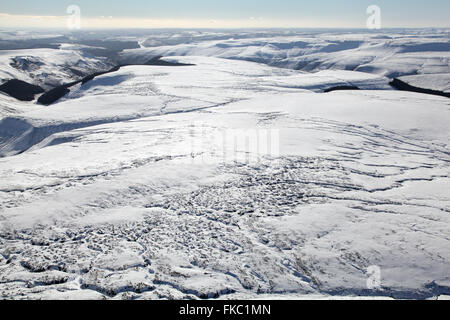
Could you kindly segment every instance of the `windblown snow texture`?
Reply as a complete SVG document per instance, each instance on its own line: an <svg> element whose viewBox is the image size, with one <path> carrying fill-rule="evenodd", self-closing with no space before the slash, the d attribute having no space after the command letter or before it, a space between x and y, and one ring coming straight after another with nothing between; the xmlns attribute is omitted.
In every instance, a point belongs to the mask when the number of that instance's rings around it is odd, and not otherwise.
<svg viewBox="0 0 450 320"><path fill-rule="evenodd" d="M286 62L327 57L313 73L274 66L276 61L260 63L204 56L164 56L163 61L180 65L127 66L72 86L69 93L50 107L18 100L0 93L0 293L4 299L230 299L271 298L437 298L450 294L449 252L450 198L450 114L448 98L392 89L388 75L420 70L420 77L411 80L412 85L435 84L431 89L445 91L449 60L432 49L448 50L442 39L416 34L371 35L370 42L348 34L316 35L312 38L296 40L265 36L265 49L278 54L309 49L316 40L318 53L305 58L286 58ZM270 132L280 139L278 152L262 156L253 149L224 145L220 137L237 130L261 134ZM255 51L249 42L260 44L262 40L242 39L229 40L205 33L191 35L204 39L195 48L222 48L226 57ZM159 48L130 50L123 55L161 55L191 49L185 36L180 42ZM356 71L329 67L330 59L351 64L379 52L395 51L391 60L374 56ZM381 269L380 286L374 289L367 286L371 265ZM61 71L60 66L46 59L46 67ZM323 92L352 86L361 90ZM30 79L33 73L25 72L14 78ZM348 50L347 60L336 54ZM65 56L71 59L79 54L77 50ZM67 75L55 72L60 81ZM223 157L231 151L234 157Z"/></svg>

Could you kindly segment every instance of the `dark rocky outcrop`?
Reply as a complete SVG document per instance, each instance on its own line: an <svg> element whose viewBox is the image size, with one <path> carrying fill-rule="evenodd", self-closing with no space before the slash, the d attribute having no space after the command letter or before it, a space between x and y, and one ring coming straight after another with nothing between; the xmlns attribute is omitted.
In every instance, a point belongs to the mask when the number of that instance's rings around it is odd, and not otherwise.
<svg viewBox="0 0 450 320"><path fill-rule="evenodd" d="M110 73L115 72L119 70L121 66L117 66L107 71L100 72L94 73L85 77L81 80L81 83L84 84L90 81L99 76Z"/></svg>
<svg viewBox="0 0 450 320"><path fill-rule="evenodd" d="M8 81L0 86L0 91L1 91L21 101L32 101L35 99L35 95L45 92L40 86L30 84L20 80L14 79Z"/></svg>
<svg viewBox="0 0 450 320"><path fill-rule="evenodd" d="M40 104L44 105L48 105L52 104L70 92L69 88L68 90L68 85L62 85L48 91L39 97L38 101L36 101Z"/></svg>
<svg viewBox="0 0 450 320"><path fill-rule="evenodd" d="M402 91L407 91L419 93L428 94L446 97L448 98L450 97L450 93L436 90L422 88L413 86L406 83L396 78L389 83L392 87Z"/></svg>
<svg viewBox="0 0 450 320"><path fill-rule="evenodd" d="M144 63L144 65L161 66L191 66L194 64L187 64L174 62L170 62L162 60L160 59L162 58L161 56L157 56Z"/></svg>
<svg viewBox="0 0 450 320"><path fill-rule="evenodd" d="M327 93L335 91L348 90L359 90L361 89L356 86L337 86L327 89L325 89L324 92Z"/></svg>

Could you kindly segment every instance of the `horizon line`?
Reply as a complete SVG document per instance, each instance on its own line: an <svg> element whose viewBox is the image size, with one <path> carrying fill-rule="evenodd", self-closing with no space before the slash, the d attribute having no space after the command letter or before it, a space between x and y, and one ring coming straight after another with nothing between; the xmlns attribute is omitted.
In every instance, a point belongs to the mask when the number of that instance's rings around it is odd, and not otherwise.
<svg viewBox="0 0 450 320"><path fill-rule="evenodd" d="M438 29L450 29L450 27L435 26L407 27L383 27L379 29L371 29L360 27L286 27L282 26L264 27L123 27L119 28L115 27L86 27L76 30L70 30L66 28L58 27L19 27L1 26L0 24L0 31L4 31L5 29L18 30L49 30L56 31L79 32L97 30L109 31L130 30L352 30L374 32L386 30L415 30Z"/></svg>

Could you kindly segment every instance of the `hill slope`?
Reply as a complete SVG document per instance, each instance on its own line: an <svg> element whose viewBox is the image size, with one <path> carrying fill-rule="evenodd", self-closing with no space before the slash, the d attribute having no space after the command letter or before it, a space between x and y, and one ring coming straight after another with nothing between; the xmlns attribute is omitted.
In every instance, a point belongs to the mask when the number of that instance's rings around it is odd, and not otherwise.
<svg viewBox="0 0 450 320"><path fill-rule="evenodd" d="M2 156L0 161L0 290L6 298L176 298L334 297L351 296L409 298L428 298L450 293L449 252L450 195L448 191L450 163L450 112L447 98L412 93L383 90L368 90L322 93L326 88L352 83L366 89L385 89L387 78L348 71L331 71L309 74L252 63L201 57L172 58L172 60L196 65L173 68L162 66L120 68L118 72L100 76L74 90L63 100L52 106L18 114L10 113L0 121ZM381 287L371 290L367 286L370 265L381 268ZM242 139L258 144L247 146ZM19 112L25 106L17 102Z"/></svg>

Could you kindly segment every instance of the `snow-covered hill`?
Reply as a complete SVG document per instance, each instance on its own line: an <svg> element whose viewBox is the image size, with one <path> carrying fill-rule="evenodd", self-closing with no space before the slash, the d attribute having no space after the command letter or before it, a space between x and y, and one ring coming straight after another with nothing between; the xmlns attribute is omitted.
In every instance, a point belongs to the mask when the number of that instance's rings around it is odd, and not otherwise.
<svg viewBox="0 0 450 320"><path fill-rule="evenodd" d="M447 63L443 61L437 65L445 69L439 71L443 72L448 71L448 53L450 45L448 41L448 34L442 34L441 37L424 35L420 36L412 34L371 34L363 33L341 34L302 34L294 36L268 38L228 39L201 41L189 43L182 43L177 45L153 46L146 48L127 50L122 54L123 59L142 58L146 55L145 59L155 55L167 56L172 55L187 55L212 56L256 61L285 67L308 70L325 69L332 67L342 69L353 69L361 66L367 68L371 66L381 72L388 73L400 73L399 66L394 67L394 61L390 60L395 57L407 69L408 63L410 69L414 68L418 69L423 65L414 63L410 60L415 58L420 61L446 59ZM420 54L428 51L427 55ZM411 61L400 61L404 59Z"/></svg>
<svg viewBox="0 0 450 320"><path fill-rule="evenodd" d="M35 107L25 114L0 120L0 156L12 155L26 150L56 132L103 123L135 119L146 116L189 111L223 105L234 101L250 99L264 94L279 93L320 92L338 86L356 86L362 89L390 89L387 78L359 72L341 71L323 71L312 74L266 66L254 63L205 57L189 57L177 58L166 58L167 61L181 61L194 66L178 67L135 66L123 67L117 72L98 77L88 83L71 88L71 93L58 103L50 108Z"/></svg>
<svg viewBox="0 0 450 320"><path fill-rule="evenodd" d="M66 45L59 49L38 49L16 50L0 50L0 83L13 79L17 79L40 86L47 89L66 83L68 83L94 72L101 70L107 70L109 65L105 58L88 56L79 51L77 46Z"/></svg>
<svg viewBox="0 0 450 320"><path fill-rule="evenodd" d="M447 98L388 90L386 77L353 71L324 71L311 74L249 62L206 57L172 57L165 60L196 64L192 66L128 66L73 88L70 94L53 106L43 107L8 100L10 112L5 111L0 124L1 153L0 167L0 292L4 298L142 298L304 298L357 297L431 298L450 293L449 261L450 184L450 110ZM381 269L381 287L370 289L367 285L371 265ZM323 93L328 87L353 84L367 90ZM248 145L256 135L259 145L257 149Z"/></svg>
<svg viewBox="0 0 450 320"><path fill-rule="evenodd" d="M148 47L124 51L121 55L123 61L143 61L155 56L210 56L259 62L274 66L306 71L310 72L324 70L349 70L365 72L385 76L390 78L420 74L420 81L413 80L432 87L427 89L442 88L442 76L445 75L445 84L449 84L450 64L450 40L448 30L393 30L389 32L382 32L370 33L366 31L354 32L337 31L331 32L307 32L307 31L270 36L263 33L244 37L233 34L217 34L215 39L213 35L192 36L188 42L176 42L177 36L171 44L167 39L168 44L152 38L145 43Z"/></svg>

